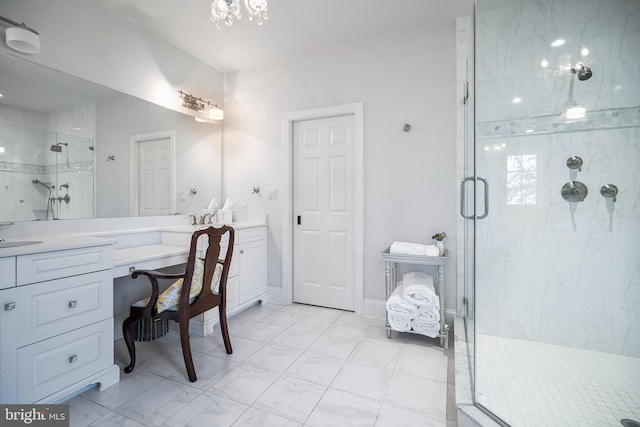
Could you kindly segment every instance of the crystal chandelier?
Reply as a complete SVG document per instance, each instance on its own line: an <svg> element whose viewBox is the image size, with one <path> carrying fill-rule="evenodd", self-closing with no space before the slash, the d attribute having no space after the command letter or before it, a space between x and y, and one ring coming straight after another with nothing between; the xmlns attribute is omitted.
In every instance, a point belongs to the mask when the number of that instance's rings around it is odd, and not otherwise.
<svg viewBox="0 0 640 427"><path fill-rule="evenodd" d="M234 18L239 20L242 18L241 13L241 7L240 3L243 1L245 8L249 14L249 20L253 22L254 16L258 25L262 25L268 19L267 8L267 0L217 0L213 0L211 4L211 11L210 20L215 23L218 30L220 21L222 21L228 26L233 26Z"/></svg>

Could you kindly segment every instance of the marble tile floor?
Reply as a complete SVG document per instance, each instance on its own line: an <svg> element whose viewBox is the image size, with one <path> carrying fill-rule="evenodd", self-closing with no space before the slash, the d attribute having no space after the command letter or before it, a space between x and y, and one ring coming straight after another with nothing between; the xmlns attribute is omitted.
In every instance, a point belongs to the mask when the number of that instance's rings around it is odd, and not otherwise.
<svg viewBox="0 0 640 427"><path fill-rule="evenodd" d="M456 426L453 349L440 349L438 341L417 335L394 333L391 340L387 340L383 321L361 318L350 312L296 304L283 306L268 304L254 306L228 320L234 353L227 356L217 325L214 334L207 337L190 337L198 381L191 384L187 378L175 325L167 336L154 342L135 344L138 356L136 369L130 374L121 373L121 382L102 392L94 388L69 400L71 426L235 426L293 427L398 426L407 427ZM115 362L123 368L128 363L128 355L123 340L115 342Z"/></svg>

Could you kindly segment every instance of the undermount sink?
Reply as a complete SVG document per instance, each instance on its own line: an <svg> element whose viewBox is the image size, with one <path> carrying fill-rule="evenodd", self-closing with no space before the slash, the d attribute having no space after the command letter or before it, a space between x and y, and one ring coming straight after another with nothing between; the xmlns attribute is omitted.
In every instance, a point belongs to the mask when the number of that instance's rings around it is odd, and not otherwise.
<svg viewBox="0 0 640 427"><path fill-rule="evenodd" d="M4 241L0 242L0 248L7 248L24 246L36 244L43 243L42 241Z"/></svg>

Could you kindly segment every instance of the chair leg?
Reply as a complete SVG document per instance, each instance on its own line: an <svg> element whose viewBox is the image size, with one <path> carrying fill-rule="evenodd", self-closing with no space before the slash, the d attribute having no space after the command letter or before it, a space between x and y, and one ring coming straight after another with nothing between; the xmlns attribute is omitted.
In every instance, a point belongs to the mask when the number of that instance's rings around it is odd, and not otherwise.
<svg viewBox="0 0 640 427"><path fill-rule="evenodd" d="M131 373L135 366L136 359L135 346L133 336L133 328L139 319L135 319L129 316L123 323L123 335L130 357L130 364L124 369L125 373Z"/></svg>
<svg viewBox="0 0 640 427"><path fill-rule="evenodd" d="M189 335L189 319L179 322L180 334L183 356L185 363L188 375L190 382L196 382L197 379L191 353Z"/></svg>
<svg viewBox="0 0 640 427"><path fill-rule="evenodd" d="M227 354L232 354L232 348L229 336L228 329L226 312L221 304L219 307L219 313L220 325L225 347Z"/></svg>

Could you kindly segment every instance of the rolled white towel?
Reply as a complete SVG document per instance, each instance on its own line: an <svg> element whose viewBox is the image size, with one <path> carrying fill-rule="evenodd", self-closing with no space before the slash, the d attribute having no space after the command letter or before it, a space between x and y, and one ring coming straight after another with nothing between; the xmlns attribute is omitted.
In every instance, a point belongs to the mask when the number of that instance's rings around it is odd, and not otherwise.
<svg viewBox="0 0 640 427"><path fill-rule="evenodd" d="M418 316L422 317L423 319L435 322L439 322L441 317L440 318L440 314L439 307L433 306L435 307L419 307L418 312Z"/></svg>
<svg viewBox="0 0 640 427"><path fill-rule="evenodd" d="M403 299L419 307L431 308L436 307L439 311L439 299L435 292L433 285L419 284L405 285L403 287Z"/></svg>
<svg viewBox="0 0 640 427"><path fill-rule="evenodd" d="M386 303L386 309L388 313L396 316L405 317L411 319L415 318L418 314L418 307L411 303L406 301L402 297L402 285L398 285L394 291L388 299Z"/></svg>
<svg viewBox="0 0 640 427"><path fill-rule="evenodd" d="M437 337L440 332L440 322L436 321L429 320L421 316L419 316L411 321L412 328L414 332L433 338Z"/></svg>
<svg viewBox="0 0 640 427"><path fill-rule="evenodd" d="M403 275L403 284L408 285L419 284L423 284L429 286L433 289L434 279L432 275L422 272L408 272Z"/></svg>
<svg viewBox="0 0 640 427"><path fill-rule="evenodd" d="M404 332L410 331L412 326L412 320L407 317L399 316L395 315L391 313L387 313L387 315L390 327L395 331Z"/></svg>
<svg viewBox="0 0 640 427"><path fill-rule="evenodd" d="M423 256L439 256L439 252L438 248L433 245L425 245L416 243L404 242L394 242L390 248L390 253L393 254L414 255Z"/></svg>

